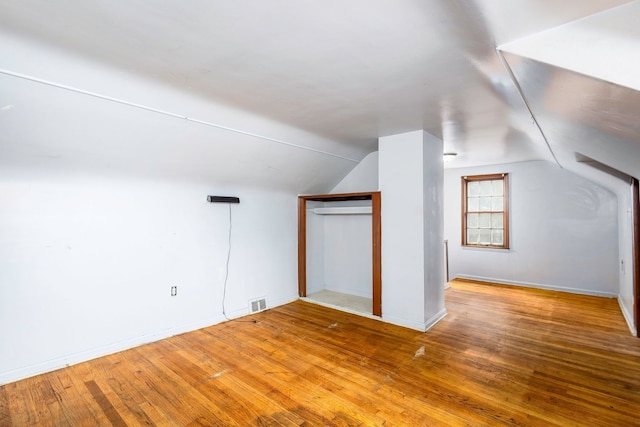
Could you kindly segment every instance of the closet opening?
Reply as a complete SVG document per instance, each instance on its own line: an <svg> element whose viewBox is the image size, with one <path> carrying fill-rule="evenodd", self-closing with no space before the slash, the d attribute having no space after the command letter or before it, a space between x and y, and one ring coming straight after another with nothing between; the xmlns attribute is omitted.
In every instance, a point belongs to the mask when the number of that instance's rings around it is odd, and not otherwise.
<svg viewBox="0 0 640 427"><path fill-rule="evenodd" d="M357 313L381 316L381 197L380 192L363 192L361 193L329 194L299 196L298 217L298 274L299 296L312 301Z"/></svg>

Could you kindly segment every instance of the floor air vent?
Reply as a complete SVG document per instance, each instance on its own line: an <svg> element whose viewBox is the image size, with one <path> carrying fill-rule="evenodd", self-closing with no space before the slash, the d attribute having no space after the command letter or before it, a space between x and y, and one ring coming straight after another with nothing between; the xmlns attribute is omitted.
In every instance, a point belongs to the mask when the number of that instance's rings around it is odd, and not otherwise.
<svg viewBox="0 0 640 427"><path fill-rule="evenodd" d="M250 312L253 313L261 311L266 310L267 306L266 305L266 299L264 298L254 300L250 301Z"/></svg>

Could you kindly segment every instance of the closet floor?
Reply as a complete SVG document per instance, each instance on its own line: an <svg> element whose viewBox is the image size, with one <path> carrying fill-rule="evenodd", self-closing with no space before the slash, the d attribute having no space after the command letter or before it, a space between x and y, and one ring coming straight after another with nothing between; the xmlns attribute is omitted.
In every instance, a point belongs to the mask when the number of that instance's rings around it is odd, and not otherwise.
<svg viewBox="0 0 640 427"><path fill-rule="evenodd" d="M371 315L372 311L372 299L353 295L326 290L324 290L308 295L306 299L311 302L315 302L324 305L326 305L340 309L344 309L358 313L367 314Z"/></svg>

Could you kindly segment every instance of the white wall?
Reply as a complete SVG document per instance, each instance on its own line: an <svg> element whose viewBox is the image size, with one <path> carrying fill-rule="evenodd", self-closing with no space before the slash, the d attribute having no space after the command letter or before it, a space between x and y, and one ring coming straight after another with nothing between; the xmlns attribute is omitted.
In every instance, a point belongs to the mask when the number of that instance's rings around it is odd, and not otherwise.
<svg viewBox="0 0 640 427"><path fill-rule="evenodd" d="M232 206L232 247L226 296L226 312L230 317L248 314L249 299L266 296L269 307L296 300L296 199L294 194L251 190L191 182L121 179L69 173L54 174L28 170L5 170L0 171L0 282L3 295L0 299L0 384L175 334L222 321L223 285L228 245L229 205L206 203L206 194L239 196L242 203ZM169 288L178 285L178 296L171 297Z"/></svg>
<svg viewBox="0 0 640 427"><path fill-rule="evenodd" d="M266 296L269 307L297 299L296 250L296 194L329 191L366 153L365 149L351 147L269 119L201 98L60 49L0 31L1 68L0 91L5 97L0 118L0 268L0 384L223 320L221 302L227 244L228 205L211 205L204 200L207 194L238 195L242 203L233 207L234 233L226 308L230 317L247 313L249 300ZM170 286L178 285L178 297L169 297Z"/></svg>
<svg viewBox="0 0 640 427"><path fill-rule="evenodd" d="M326 289L368 298L372 298L372 227L370 215L332 215L324 217L324 237L325 283ZM344 193L378 191L378 152L373 152L368 155L329 192L333 194ZM348 205L365 205L370 206L371 202L349 202ZM331 203L326 206L337 206L337 203Z"/></svg>
<svg viewBox="0 0 640 427"><path fill-rule="evenodd" d="M306 259L306 276L307 295L315 293L324 290L326 286L325 283L324 239L325 235L324 228L324 216L320 215L315 215L312 208L325 206L323 202L307 201L306 226L306 250L307 254Z"/></svg>
<svg viewBox="0 0 640 427"><path fill-rule="evenodd" d="M377 151L369 154L358 163L330 192L333 194L357 192L369 192L378 191L379 186L378 179L378 165L379 157Z"/></svg>
<svg viewBox="0 0 640 427"><path fill-rule="evenodd" d="M371 298L372 294L372 228L370 215L317 215L312 212L313 207L359 206L372 204L367 201L334 202L328 203L308 201L307 206L307 295L326 289L337 292ZM374 152L368 155L349 172L329 193L333 194L342 193L377 191L378 185L378 153Z"/></svg>
<svg viewBox="0 0 640 427"><path fill-rule="evenodd" d="M422 131L408 133L379 138L379 184L381 192L382 238L382 316L387 321L420 330L426 330L445 315L444 300L442 172L442 141Z"/></svg>
<svg viewBox="0 0 640 427"><path fill-rule="evenodd" d="M423 179L424 207L423 219L424 229L424 260L425 272L424 285L425 289L424 296L424 304L425 310L424 323L427 330L446 315L444 300L444 285L445 281L444 260L444 191L443 148L442 141L426 132L423 137L424 148L423 159L424 175Z"/></svg>
<svg viewBox="0 0 640 427"><path fill-rule="evenodd" d="M537 161L477 168L445 168L444 204L445 208L445 239L449 239L450 278L458 276L613 297L619 295L620 305L633 331L633 296L631 234L631 197L629 186L621 180L609 177L587 166L575 162L576 174L547 162ZM509 251L484 249L460 248L460 226L461 176L508 171L510 175L511 195L511 247ZM362 188L372 188L371 179L378 174L369 172L369 181L361 179L360 187L345 187L352 191ZM349 175L342 181L347 183L353 178ZM357 167L353 176L367 176L356 171Z"/></svg>
<svg viewBox="0 0 640 427"><path fill-rule="evenodd" d="M372 230L371 215L325 215L324 220L324 255L325 289L368 298L372 298Z"/></svg>
<svg viewBox="0 0 640 427"><path fill-rule="evenodd" d="M330 290L336 292L370 298L372 297L372 226L370 214L322 215L313 213L313 207L327 207L362 206L363 202L334 202L326 203L309 201L307 205L307 295L324 290ZM369 207L371 202L365 202Z"/></svg>
<svg viewBox="0 0 640 427"><path fill-rule="evenodd" d="M632 203L632 189L630 185L619 185L628 188L617 193L619 206L618 213L619 265L619 294L618 298L621 309L632 333L637 336L637 325L635 325L634 312L633 262L633 246L632 242L633 230Z"/></svg>
<svg viewBox="0 0 640 427"><path fill-rule="evenodd" d="M573 173L547 162L536 161L477 168L445 169L445 237L449 242L449 258L450 278L463 277L614 297L618 295L619 288L618 263L618 210L616 197L611 191ZM461 176L487 173L509 173L510 197L510 250L505 250L461 247Z"/></svg>
<svg viewBox="0 0 640 427"><path fill-rule="evenodd" d="M636 327L633 314L634 306L633 273L633 247L632 243L633 231L632 202L633 198L630 177L621 172L614 169L609 169L603 164L593 166L589 163L564 161L565 168L601 185L613 192L617 196L618 252L618 300L622 312L632 333L636 336ZM603 166L608 172L598 169Z"/></svg>

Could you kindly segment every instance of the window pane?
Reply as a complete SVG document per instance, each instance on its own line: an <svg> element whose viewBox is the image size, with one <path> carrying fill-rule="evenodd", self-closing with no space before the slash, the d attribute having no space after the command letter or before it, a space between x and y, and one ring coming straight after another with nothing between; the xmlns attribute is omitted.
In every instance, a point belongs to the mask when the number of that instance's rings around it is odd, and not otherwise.
<svg viewBox="0 0 640 427"><path fill-rule="evenodd" d="M479 193L480 196L490 196L491 194L491 181L479 181L480 188Z"/></svg>
<svg viewBox="0 0 640 427"><path fill-rule="evenodd" d="M490 211L492 202L491 201L492 197L480 197L479 200L479 210L482 211Z"/></svg>
<svg viewBox="0 0 640 427"><path fill-rule="evenodd" d="M492 197L491 200L491 210L494 211L503 211L504 209L504 201L503 197Z"/></svg>
<svg viewBox="0 0 640 427"><path fill-rule="evenodd" d="M495 196L502 196L503 194L503 189L504 185L502 180L493 180L492 182L491 180L492 190L492 195Z"/></svg>
<svg viewBox="0 0 640 427"><path fill-rule="evenodd" d="M478 244L479 242L479 230L477 229L468 229L467 234L467 243L470 244Z"/></svg>
<svg viewBox="0 0 640 427"><path fill-rule="evenodd" d="M479 198L477 197L471 197L473 198L468 198L467 209L469 211L476 211L480 210L479 207Z"/></svg>
<svg viewBox="0 0 640 427"><path fill-rule="evenodd" d="M463 244L473 246L480 246L496 248L506 248L506 243L509 239L508 232L508 217L505 205L507 201L508 189L505 187L507 183L508 174L462 176L464 198L463 203L463 212L464 218L462 231L465 237Z"/></svg>
<svg viewBox="0 0 640 427"><path fill-rule="evenodd" d="M503 214L499 213L493 213L495 214L491 214L491 228L495 228L502 229L503 227Z"/></svg>
<svg viewBox="0 0 640 427"><path fill-rule="evenodd" d="M479 238L480 244L487 245L491 244L491 230L489 229L480 229L479 231L480 235Z"/></svg>
<svg viewBox="0 0 640 427"><path fill-rule="evenodd" d="M503 245L504 243L504 235L503 230L499 229L493 229L495 230L491 230L491 243L494 245Z"/></svg>
<svg viewBox="0 0 640 427"><path fill-rule="evenodd" d="M467 227L470 228L478 228L479 224L478 214L476 213L470 213L472 214L467 214Z"/></svg>
<svg viewBox="0 0 640 427"><path fill-rule="evenodd" d="M481 213L483 214L478 214L479 216L479 228L490 228L491 226L491 214L487 213Z"/></svg>
<svg viewBox="0 0 640 427"><path fill-rule="evenodd" d="M480 185L478 181L471 181L467 183L467 195L470 197L478 196L480 192Z"/></svg>

